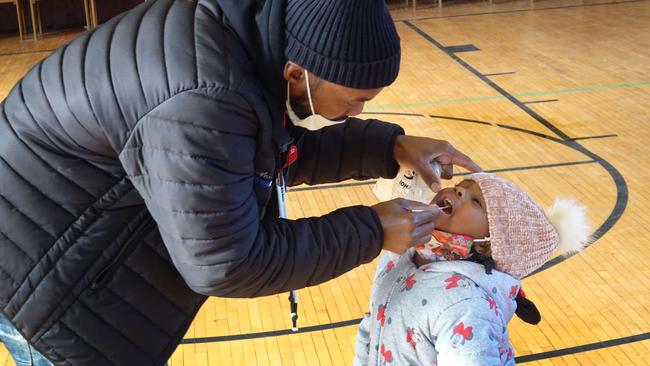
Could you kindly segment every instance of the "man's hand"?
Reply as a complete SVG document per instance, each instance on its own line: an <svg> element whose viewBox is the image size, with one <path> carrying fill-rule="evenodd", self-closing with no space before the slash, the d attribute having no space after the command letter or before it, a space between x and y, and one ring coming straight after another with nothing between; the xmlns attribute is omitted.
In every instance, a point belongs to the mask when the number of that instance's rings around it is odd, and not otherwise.
<svg viewBox="0 0 650 366"><path fill-rule="evenodd" d="M428 242L435 227L434 221L441 211L437 206L424 204L399 198L393 200L380 203L372 207L380 219L383 230L383 249L399 254L414 246Z"/></svg>
<svg viewBox="0 0 650 366"><path fill-rule="evenodd" d="M453 176L453 166L456 165L465 168L471 172L480 172L482 169L466 155L458 151L447 141L421 137L403 135L397 137L393 152L394 159L398 162L399 165L416 171L431 188L434 192L440 190L441 186L441 182L434 172L431 162L435 160L441 165L442 171L441 178L450 180Z"/></svg>

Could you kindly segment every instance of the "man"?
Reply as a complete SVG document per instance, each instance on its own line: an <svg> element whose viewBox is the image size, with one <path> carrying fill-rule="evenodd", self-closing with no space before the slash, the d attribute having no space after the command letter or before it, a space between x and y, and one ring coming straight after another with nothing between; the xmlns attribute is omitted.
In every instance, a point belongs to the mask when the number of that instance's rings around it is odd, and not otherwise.
<svg viewBox="0 0 650 366"><path fill-rule="evenodd" d="M6 343L14 355L25 352L32 361L62 365L161 365L175 349L206 296L249 297L268 295L322 283L375 258L382 248L398 253L426 239L433 228L432 219L439 212L427 206L405 201L345 208L315 219L279 220L274 178L285 174L288 185L395 176L399 163L417 169L432 186L439 184L429 164L434 158L443 165L444 176L450 177L453 163L474 171L480 168L444 141L405 136L399 126L373 120L354 119L364 104L397 78L400 57L399 40L383 0L336 1L262 0L229 1L225 0L160 0L147 2L58 49L31 70L2 103L0 118L0 304L5 341L25 338L31 346ZM35 361L41 354L49 360Z"/></svg>

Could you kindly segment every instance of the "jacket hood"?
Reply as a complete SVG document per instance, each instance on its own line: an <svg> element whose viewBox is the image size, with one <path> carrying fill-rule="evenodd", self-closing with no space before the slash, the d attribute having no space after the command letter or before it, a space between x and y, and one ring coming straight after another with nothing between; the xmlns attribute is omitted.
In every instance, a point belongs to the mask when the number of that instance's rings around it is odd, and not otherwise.
<svg viewBox="0 0 650 366"><path fill-rule="evenodd" d="M284 128L282 121L282 115L285 110L286 84L283 75L285 60L284 50L285 28L285 14L286 0L216 0L224 15L226 25L231 28L240 40L254 69L255 76L265 91L264 98L271 113L273 133L273 139L281 151L286 151L293 140Z"/></svg>
<svg viewBox="0 0 650 366"><path fill-rule="evenodd" d="M226 18L227 23L239 38L256 72L256 76L267 90L274 98L279 106L283 106L286 95L286 90L283 72L285 61L284 49L285 29L285 14L286 0L216 0Z"/></svg>

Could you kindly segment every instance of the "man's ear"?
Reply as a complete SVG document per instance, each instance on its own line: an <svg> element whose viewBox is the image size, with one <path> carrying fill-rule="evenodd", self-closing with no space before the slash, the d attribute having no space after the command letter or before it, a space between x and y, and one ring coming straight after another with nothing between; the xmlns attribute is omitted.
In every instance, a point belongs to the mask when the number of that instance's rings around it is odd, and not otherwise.
<svg viewBox="0 0 650 366"><path fill-rule="evenodd" d="M291 61L287 61L284 68L283 75L286 81L293 83L297 83L304 82L304 68L295 63Z"/></svg>

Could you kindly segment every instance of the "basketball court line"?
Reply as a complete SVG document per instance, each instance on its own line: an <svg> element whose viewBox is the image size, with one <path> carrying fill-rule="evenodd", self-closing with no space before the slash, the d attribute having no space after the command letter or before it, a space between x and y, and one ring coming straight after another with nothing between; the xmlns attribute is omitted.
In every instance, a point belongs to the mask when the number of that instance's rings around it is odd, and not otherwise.
<svg viewBox="0 0 650 366"><path fill-rule="evenodd" d="M510 71L512 72L502 72L486 74L483 74L483 76L494 76L509 75L517 73L514 71Z"/></svg>
<svg viewBox="0 0 650 366"><path fill-rule="evenodd" d="M522 102L522 104L536 104L543 103L556 102L560 100L558 99L549 99L545 100L536 100L532 101Z"/></svg>
<svg viewBox="0 0 650 366"><path fill-rule="evenodd" d="M228 336L189 338L184 339L181 343L185 345L192 344L197 344L244 340L305 333L358 325L361 322L362 318L320 325L301 328L297 332L287 329L275 331L243 334ZM650 332L608 340L544 352L518 356L514 358L516 363L523 363L569 355L577 353L597 350L646 340L650 339Z"/></svg>
<svg viewBox="0 0 650 366"><path fill-rule="evenodd" d="M566 94L585 92L606 91L616 89L641 87L650 86L650 81L643 81L645 82L623 83L619 84L599 85L576 88L526 92L516 93L510 94L514 97L541 96L543 95ZM490 96L482 96L458 99L445 99L411 103L371 106L367 108L367 113L378 111L383 111L393 109L402 109L408 107L422 107L436 105L444 105L448 104L478 102L489 100L497 100L508 99L502 95L492 95ZM495 75L506 75L504 74L484 74L478 73L476 74L486 78Z"/></svg>
<svg viewBox="0 0 650 366"><path fill-rule="evenodd" d="M490 12L473 13L442 16L434 16L416 17L397 20L394 22L409 21L416 21L436 19L441 19L465 17L480 16L486 15L505 14L525 12L553 10L564 9L579 8L597 6L603 6L625 4L630 3L645 2L650 0L631 0L625 1L603 3L581 4L554 7L540 8L521 9Z"/></svg>
<svg viewBox="0 0 650 366"><path fill-rule="evenodd" d="M595 163L595 160L587 160L583 161L578 161L558 163L539 165L533 165L517 167L502 168L498 169L486 170L484 172L491 173L508 172L539 169L572 166ZM327 189L342 188L356 186L364 186L371 185L377 182L375 179L370 181L356 182L351 183L339 184L325 185L302 187L290 189L287 190L288 193L296 192L320 190ZM458 173L453 176L456 177L460 177L470 174L468 173Z"/></svg>

